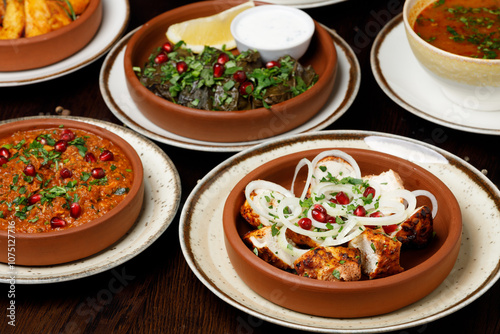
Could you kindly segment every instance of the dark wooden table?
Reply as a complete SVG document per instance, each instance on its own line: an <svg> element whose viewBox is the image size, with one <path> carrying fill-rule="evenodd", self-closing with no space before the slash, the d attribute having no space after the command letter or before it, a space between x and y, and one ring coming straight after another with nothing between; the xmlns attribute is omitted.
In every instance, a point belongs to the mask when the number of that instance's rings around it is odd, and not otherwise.
<svg viewBox="0 0 500 334"><path fill-rule="evenodd" d="M280 331L285 328L253 318L252 326L241 327L240 320L251 317L219 299L197 279L188 266L181 251L178 238L179 212L168 229L152 246L133 259L114 269L81 280L39 285L16 285L16 333L268 333ZM376 34L388 21L402 10L403 0L377 0L363 1L349 0L345 2L318 8L306 9L316 20L334 29L355 51L361 66L362 78L360 90L351 108L327 129L372 130L400 135L427 142L468 160L477 169L487 171L487 175L496 186L500 185L500 136L470 133L441 126L418 117L400 107L384 94L374 79L370 65L370 50ZM105 104L99 89L99 73L104 57L90 65L71 74L49 81L25 86L0 88L0 120L29 116L35 116L41 113L54 115L57 105L71 110L71 115L99 119L121 124ZM403 330L397 333L440 333L452 331L456 333L500 333L500 282L493 287L477 300L449 316L424 325ZM197 181L214 167L233 154L193 151L158 143L178 168L182 184L181 208ZM164 12L192 1L130 0L130 17L127 32ZM97 298L117 272L127 274L123 287L109 299ZM0 299L3 311L0 321L0 333L12 332L14 328L8 326L5 311L7 303L7 286L1 285ZM288 333L300 333L298 330L286 329ZM204 164L192 164L195 159Z"/></svg>

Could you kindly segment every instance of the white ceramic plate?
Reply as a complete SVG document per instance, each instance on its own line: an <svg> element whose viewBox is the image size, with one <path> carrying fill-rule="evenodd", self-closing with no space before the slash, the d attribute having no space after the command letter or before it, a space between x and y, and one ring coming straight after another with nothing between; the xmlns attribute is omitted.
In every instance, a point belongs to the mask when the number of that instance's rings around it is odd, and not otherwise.
<svg viewBox="0 0 500 334"><path fill-rule="evenodd" d="M75 117L57 117L76 120L97 125L110 131L122 137L138 152L143 164L144 172L145 197L142 210L136 222L124 237L108 248L94 255L81 260L59 265L38 267L18 266L11 268L6 264L0 264L0 283L7 283L13 276L17 284L35 284L61 282L87 277L113 268L136 256L152 244L169 226L175 216L179 206L181 194L181 186L179 174L170 158L157 146L149 140L138 134L126 128L110 123L87 118ZM1 124L22 119L15 119L0 123Z"/></svg>
<svg viewBox="0 0 500 334"><path fill-rule="evenodd" d="M468 163L449 153L422 142L398 136L373 132L359 131L355 132L338 130L296 135L258 145L235 155L216 167L201 180L189 196L181 212L179 231L182 250L188 264L203 284L225 302L253 316L282 326L309 331L329 333L377 333L396 330L421 325L443 317L469 304L489 289L500 277L498 262L500 254L500 210L500 191L487 178ZM326 149L346 147L374 150L391 154L416 163L437 176L449 187L459 202L463 217L463 234L461 247L457 261L450 274L438 288L425 298L397 311L385 315L355 319L342 319L318 317L303 314L280 307L261 297L243 283L232 266L226 252L222 227L222 213L226 198L234 186L248 173L262 164L280 156L322 147Z"/></svg>
<svg viewBox="0 0 500 334"><path fill-rule="evenodd" d="M266 0L266 2L277 5L285 5L300 8L312 8L330 5L333 4L345 1L348 1L346 0Z"/></svg>
<svg viewBox="0 0 500 334"><path fill-rule="evenodd" d="M150 138L160 142L183 148L202 151L232 152L241 150L264 141L226 143L208 142L196 140L174 134L159 127L144 116L137 108L129 93L127 88L123 65L124 52L128 41L138 28L125 36L120 42L116 44L107 56L103 64L100 75L100 85L101 93L107 105L114 115L130 128ZM346 112L354 100L359 89L361 74L358 61L354 53L347 43L333 31L329 30L332 34L338 55L338 66L335 84L330 98L325 106L311 120L286 134L307 132L326 128ZM287 135L283 134L274 138Z"/></svg>
<svg viewBox="0 0 500 334"><path fill-rule="evenodd" d="M31 70L11 72L0 72L0 87L15 86L25 85L50 80L68 74L88 65L104 55L120 37L124 32L128 22L129 16L129 5L128 0L103 0L103 16L100 28L90 43L74 55L54 64L40 68Z"/></svg>
<svg viewBox="0 0 500 334"><path fill-rule="evenodd" d="M479 111L465 108L453 103L442 94L438 85L422 67L413 54L407 41L401 13L388 23L380 32L374 42L371 52L371 65L374 76L382 89L391 99L402 107L418 116L435 123L452 128L469 132L487 134L500 135L500 112Z"/></svg>

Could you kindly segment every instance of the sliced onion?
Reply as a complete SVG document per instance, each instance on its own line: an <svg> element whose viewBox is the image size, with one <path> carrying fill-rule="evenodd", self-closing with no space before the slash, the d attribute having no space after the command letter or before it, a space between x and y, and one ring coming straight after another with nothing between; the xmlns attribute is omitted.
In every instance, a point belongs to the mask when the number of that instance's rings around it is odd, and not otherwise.
<svg viewBox="0 0 500 334"><path fill-rule="evenodd" d="M298 257L299 257L308 251L308 249L301 249L296 247L289 243L287 239L286 238L286 232L287 228L283 226L280 230L280 231L277 237L278 245L286 252L290 255L292 256L294 262Z"/></svg>
<svg viewBox="0 0 500 334"><path fill-rule="evenodd" d="M436 197L430 192L426 190L416 190L412 192L416 197L420 196L424 196L428 197L431 201L432 207L432 214L433 220L437 214L438 208L438 203Z"/></svg>
<svg viewBox="0 0 500 334"><path fill-rule="evenodd" d="M308 168L308 172L306 182L304 186L303 191L300 197L302 199L304 199L307 194L312 178L313 170L311 162L308 159L304 158L297 164L291 186L291 193L295 193L294 191L294 187L296 179L298 173L302 167L307 166Z"/></svg>
<svg viewBox="0 0 500 334"><path fill-rule="evenodd" d="M355 172L355 177L357 178L361 178L361 172L359 166L353 157L346 153L342 151L338 150L327 150L329 151L324 151L319 154L313 159L312 164L313 168L315 168L319 161L324 158L330 156L338 157L341 158L350 164L353 168Z"/></svg>
<svg viewBox="0 0 500 334"><path fill-rule="evenodd" d="M256 180L250 182L245 189L245 196L252 210L260 216L265 218L269 220L273 220L275 218L269 214L269 211L260 209L268 206L261 206L257 205L257 201L259 204L262 197L258 197L258 201L251 198L252 192L260 189L278 193L286 197L294 197L290 191L283 187L277 184L268 181L260 180Z"/></svg>

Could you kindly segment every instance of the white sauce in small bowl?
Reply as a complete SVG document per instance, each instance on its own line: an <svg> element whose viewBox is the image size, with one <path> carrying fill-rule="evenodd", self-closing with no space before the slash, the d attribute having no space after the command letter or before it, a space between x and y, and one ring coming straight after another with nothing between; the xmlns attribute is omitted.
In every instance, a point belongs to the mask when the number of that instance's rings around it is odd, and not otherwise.
<svg viewBox="0 0 500 334"><path fill-rule="evenodd" d="M231 31L235 39L240 52L250 49L258 50L265 61L273 60L285 55L289 55L297 59L301 57L307 49L314 31L314 22L309 15L301 10L292 7L273 5L259 6L246 10L238 15L233 21L231 25Z"/></svg>

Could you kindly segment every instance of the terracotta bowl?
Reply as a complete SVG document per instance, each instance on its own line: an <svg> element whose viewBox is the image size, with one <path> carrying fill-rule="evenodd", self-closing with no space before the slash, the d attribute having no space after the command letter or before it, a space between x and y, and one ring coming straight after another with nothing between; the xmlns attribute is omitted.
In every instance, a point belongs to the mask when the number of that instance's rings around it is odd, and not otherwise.
<svg viewBox="0 0 500 334"><path fill-rule="evenodd" d="M257 257L242 241L242 236L252 228L240 215L239 210L244 201L244 189L251 180L261 179L275 182L289 189L296 165L304 157L312 160L322 149L300 152L277 158L248 173L232 190L226 201L223 213L223 224L226 246L231 263L242 280L259 295L283 307L303 313L319 316L342 318L349 318L373 316L390 312L399 309L423 298L435 289L448 275L455 263L460 247L462 224L460 208L453 194L437 177L420 167L405 160L375 151L356 149L338 148L356 158L363 175L378 173L392 169L398 172L404 181L405 187L410 190L423 189L433 192L438 201L439 209L434 222L435 237L429 246L423 249L402 251L401 262L404 272L384 278L370 280L366 279L352 282L327 282L298 276L276 268ZM424 197L418 197L418 205L424 204L431 205Z"/></svg>
<svg viewBox="0 0 500 334"><path fill-rule="evenodd" d="M121 238L133 225L141 210L144 196L143 171L142 163L137 153L128 142L115 134L103 128L87 123L72 120L52 118L39 118L7 123L0 126L0 139L8 136L17 131L56 128L62 125L67 128L80 129L96 134L111 141L122 149L131 163L134 171L134 181L128 194L117 206L101 217L85 224L64 230L31 234L15 233L15 265L43 266L64 263L84 258L105 249ZM8 250L8 232L0 229L0 249ZM8 251L0 252L0 262L9 263Z"/></svg>
<svg viewBox="0 0 500 334"><path fill-rule="evenodd" d="M0 40L0 71L18 71L34 69L53 64L66 58L76 53L88 44L93 38L100 26L102 18L102 5L101 0L90 0L87 8L75 21L59 29L39 36L9 40Z"/></svg>
<svg viewBox="0 0 500 334"><path fill-rule="evenodd" d="M337 57L336 50L331 37L325 29L315 22L315 32L307 53L300 59L301 63L306 65L311 64L319 76L319 80L312 88L300 95L287 101L272 106L270 110L265 108L240 111L222 112L201 110L177 105L154 94L142 85L133 70L134 65L143 67L152 51L167 41L165 34L168 27L172 24L195 18L212 15L234 6L243 1L203 1L180 7L160 15L145 24L132 36L127 45L124 57L124 67L127 85L130 93L138 109L150 120L163 129L178 135L198 140L217 142L239 142L263 139L283 133L293 129L304 123L316 114L326 102L333 88L337 64Z"/></svg>
<svg viewBox="0 0 500 334"><path fill-rule="evenodd" d="M500 111L500 59L484 59L461 56L440 49L427 42L417 35L413 29L416 20L421 11L435 0L409 0L404 3L403 14L404 25L408 41L413 53L423 68L439 85L444 95L450 100L466 108L485 111Z"/></svg>

